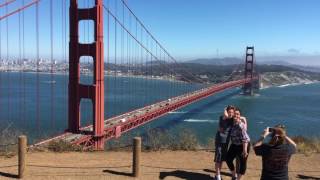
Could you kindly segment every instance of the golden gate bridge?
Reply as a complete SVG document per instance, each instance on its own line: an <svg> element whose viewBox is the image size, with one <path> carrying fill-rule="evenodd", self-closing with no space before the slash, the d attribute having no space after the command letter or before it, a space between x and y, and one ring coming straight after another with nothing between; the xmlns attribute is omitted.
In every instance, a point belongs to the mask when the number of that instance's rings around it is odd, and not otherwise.
<svg viewBox="0 0 320 180"><path fill-rule="evenodd" d="M171 112L225 90L241 86L245 95L252 95L258 76L254 68L254 47L247 47L245 53L244 70L240 70L241 74L233 75L238 71L240 66L236 67L225 81L215 83L211 83L188 70L183 64L178 62L151 33L124 0L118 1L109 1L97 0L93 1L65 0L24 0L20 1L12 0L7 0L0 4L0 48L1 70L9 73L14 70L14 66L19 66L19 107L13 107L11 91L15 88L10 81L10 75L0 73L0 87L8 89L8 93L0 97L7 98L7 110L2 107L0 113L14 113L14 110L19 110L22 118L26 113L26 100L25 76L23 71L27 71L25 63L28 51L34 52L36 79L34 85L35 116L37 129L41 127L41 115L42 108L40 103L41 95L46 94L49 98L48 102L50 111L44 118L50 120L53 129L56 120L55 110L59 106L56 102L57 97L54 83L49 83L49 91L42 91L40 81L40 74L42 70L41 48L45 46L49 47L48 56L50 60L46 68L50 75L49 82L55 82L55 73L60 71L54 56L60 52L60 58L68 65L63 70L68 79L65 86L68 90L66 99L68 116L66 131L59 135L37 142L31 146L38 146L45 145L52 141L63 139L71 143L81 145L85 148L104 149L105 141L118 137L127 132L159 118ZM170 86L169 95L163 95L162 99L158 99L133 108L127 112L122 112L106 119L107 108L118 108L105 105L110 87L105 87L106 81L106 75L117 78L110 86L119 86L123 81L122 77L139 77L144 78L153 85L153 89L162 89L155 85L156 78L163 77L172 82ZM92 112L92 122L87 126L82 126L81 119L82 110L81 106L82 100L89 100L92 104L90 108ZM178 94L172 89L184 83L193 83L202 84L197 89L191 88L185 88ZM87 64L86 68L91 74L89 83L83 81L83 73L85 69L83 64ZM29 37L28 30L33 25L34 37L33 41L28 41ZM47 15L49 19L45 19L46 27L41 26L40 18L46 18ZM13 25L16 30L11 32L9 25ZM11 42L11 37L18 37L15 42ZM17 49L15 53L10 53L10 49ZM47 9L47 11L40 11L40 8ZM32 43L35 48L28 48ZM58 9L59 15L53 9ZM42 39L48 39L42 44ZM8 81L1 81L6 77ZM151 86L147 82L145 86Z"/></svg>

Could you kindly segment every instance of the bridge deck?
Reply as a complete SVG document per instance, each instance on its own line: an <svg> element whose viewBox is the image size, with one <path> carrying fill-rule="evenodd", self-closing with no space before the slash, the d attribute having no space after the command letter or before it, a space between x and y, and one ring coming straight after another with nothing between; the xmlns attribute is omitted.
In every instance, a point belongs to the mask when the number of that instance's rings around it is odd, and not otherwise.
<svg viewBox="0 0 320 180"><path fill-rule="evenodd" d="M256 79L244 79L218 84L179 96L164 100L154 104L119 115L106 120L104 125L105 127L105 140L108 140L112 138L116 138L121 136L121 134L144 124L162 116L170 112L181 108L187 105L195 102L219 92L224 90L242 85ZM81 144L87 146L91 146L90 141L94 138L91 134L93 127L92 125L85 127L81 128L81 133L77 134L74 134L67 132L53 138L42 141L33 146L38 146L47 144L52 141L57 140L64 140L71 143L76 144Z"/></svg>

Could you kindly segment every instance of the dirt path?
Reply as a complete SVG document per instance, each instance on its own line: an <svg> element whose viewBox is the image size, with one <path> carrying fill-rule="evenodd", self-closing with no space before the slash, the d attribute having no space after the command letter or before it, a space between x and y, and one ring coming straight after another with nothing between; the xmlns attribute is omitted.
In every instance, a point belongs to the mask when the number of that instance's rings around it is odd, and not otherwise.
<svg viewBox="0 0 320 180"><path fill-rule="evenodd" d="M131 169L132 154L128 152L105 152L83 153L56 153L39 152L28 154L27 159L28 171L25 179L31 180L54 179L66 179L70 180L93 179L115 180L134 179L130 177ZM182 179L193 180L211 180L214 173L213 168L213 152L177 152L167 151L163 152L142 153L142 177L138 179L151 180L160 178L167 180ZM309 156L299 154L293 156L289 165L290 179L316 179L320 180L320 154L313 154ZM17 157L11 158L0 158L0 179L10 179L16 177L17 169ZM244 179L253 180L259 179L261 170L261 159L250 153L247 173ZM229 172L224 164L223 171L225 175ZM232 179L224 175L223 179Z"/></svg>

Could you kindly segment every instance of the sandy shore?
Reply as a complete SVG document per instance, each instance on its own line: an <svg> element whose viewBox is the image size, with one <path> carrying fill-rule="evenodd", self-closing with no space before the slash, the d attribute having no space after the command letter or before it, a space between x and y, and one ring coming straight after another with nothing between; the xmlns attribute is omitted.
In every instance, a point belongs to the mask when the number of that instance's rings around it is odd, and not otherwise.
<svg viewBox="0 0 320 180"><path fill-rule="evenodd" d="M31 180L54 179L83 180L90 179L120 180L129 179L136 179L131 177L131 172L132 154L129 152L110 152L76 153L77 152L67 153L36 152L27 154L27 174L25 179ZM176 179L197 180L210 180L214 174L213 167L213 153L204 151L195 152L169 151L162 152L142 153L142 175L140 179L148 180L159 179L172 180ZM320 179L320 154L312 154L308 156L301 154L297 154L292 157L289 167L290 175L290 179ZM17 168L17 157L9 158L0 157L0 179L9 179L16 178ZM259 179L261 171L261 159L252 153L250 153L247 173L244 179L255 180ZM224 164L224 179L230 179L228 170Z"/></svg>

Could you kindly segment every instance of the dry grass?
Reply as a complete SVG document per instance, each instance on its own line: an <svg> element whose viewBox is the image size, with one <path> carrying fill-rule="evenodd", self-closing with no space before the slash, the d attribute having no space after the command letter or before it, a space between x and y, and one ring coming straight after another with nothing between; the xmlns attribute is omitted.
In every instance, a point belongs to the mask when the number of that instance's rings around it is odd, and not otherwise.
<svg viewBox="0 0 320 180"><path fill-rule="evenodd" d="M155 128L156 129L152 129L146 130L145 134L141 135L143 141L142 146L143 144L142 151L156 151L169 150L178 151L176 150L190 151L198 149L200 146L198 140L195 135L191 130L187 129L183 129L179 130L177 134L170 133L169 131ZM108 142L107 150L116 151L130 151L132 146L132 137L140 135L136 135L130 134L132 135L126 135L118 139Z"/></svg>
<svg viewBox="0 0 320 180"><path fill-rule="evenodd" d="M10 157L14 156L17 152L17 144L19 135L21 135L22 134L18 131L13 129L11 125L13 124L8 124L8 125L4 127L0 127L0 156Z"/></svg>
<svg viewBox="0 0 320 180"><path fill-rule="evenodd" d="M291 138L296 142L297 146L297 149L299 153L303 153L307 155L311 154L312 153L320 153L320 139L318 138L306 138L302 136L298 136Z"/></svg>
<svg viewBox="0 0 320 180"><path fill-rule="evenodd" d="M132 172L132 152L112 152L84 152L80 153L76 152L58 153L47 152L27 153L27 173L24 180L67 179L70 180L125 180L157 180L161 177L166 180L170 180L193 179L197 180L206 179L211 179L214 174L214 166L213 161L214 153L206 151L173 151L151 152L141 152L141 178L136 178L130 177ZM289 173L290 179L320 179L320 154L312 154L308 157L303 154L296 154L291 157L289 165ZM249 154L248 167L246 174L243 178L245 180L256 180L260 179L262 164L261 157L255 156L253 152ZM17 156L10 158L0 158L1 169L0 180L6 179L11 180L12 176L16 175L18 170L16 165L18 160ZM228 175L230 171L224 163L223 168L223 179L232 179Z"/></svg>
<svg viewBox="0 0 320 180"><path fill-rule="evenodd" d="M214 143L213 139L209 139L207 145L204 147L200 145L198 139L192 131L188 129L182 129L178 131L179 133L175 134L171 133L166 130L158 129L148 129L142 137L143 141L143 145L142 149L145 151L160 151L164 150L183 151L192 151L205 148L210 149L214 149ZM17 145L18 137L21 133L12 130L10 124L5 128L0 128L0 156L10 157L15 155L17 152ZM306 155L309 155L313 153L320 153L320 138L308 138L301 136L297 136L292 138L297 144L297 151ZM109 151L131 151L132 147L132 138L135 136L139 136L139 134L129 134L131 135L126 135L118 139L108 142L106 150ZM49 143L47 150L54 152L77 152L82 151L82 146L73 145L65 141L61 140Z"/></svg>
<svg viewBox="0 0 320 180"><path fill-rule="evenodd" d="M160 151L164 150L181 151L193 151L201 149L214 149L214 143L213 139L208 139L208 144L204 147L200 145L198 139L192 131L188 129L184 129L180 130L178 134L173 134L165 130L157 129L149 129L143 137L142 135L143 143L142 151ZM312 153L320 153L320 138L308 138L301 136L297 136L292 138L297 144L297 151L306 155L310 155ZM132 151L132 139L135 135L127 136L119 139L114 140L107 145L107 151ZM70 144L64 141L56 141L50 143L48 147L49 151L58 152L64 152L81 151L81 147Z"/></svg>
<svg viewBox="0 0 320 180"><path fill-rule="evenodd" d="M49 143L48 148L49 151L62 153L63 152L78 152L82 151L82 147L77 145L74 145L65 141L61 140L57 141L53 141Z"/></svg>

